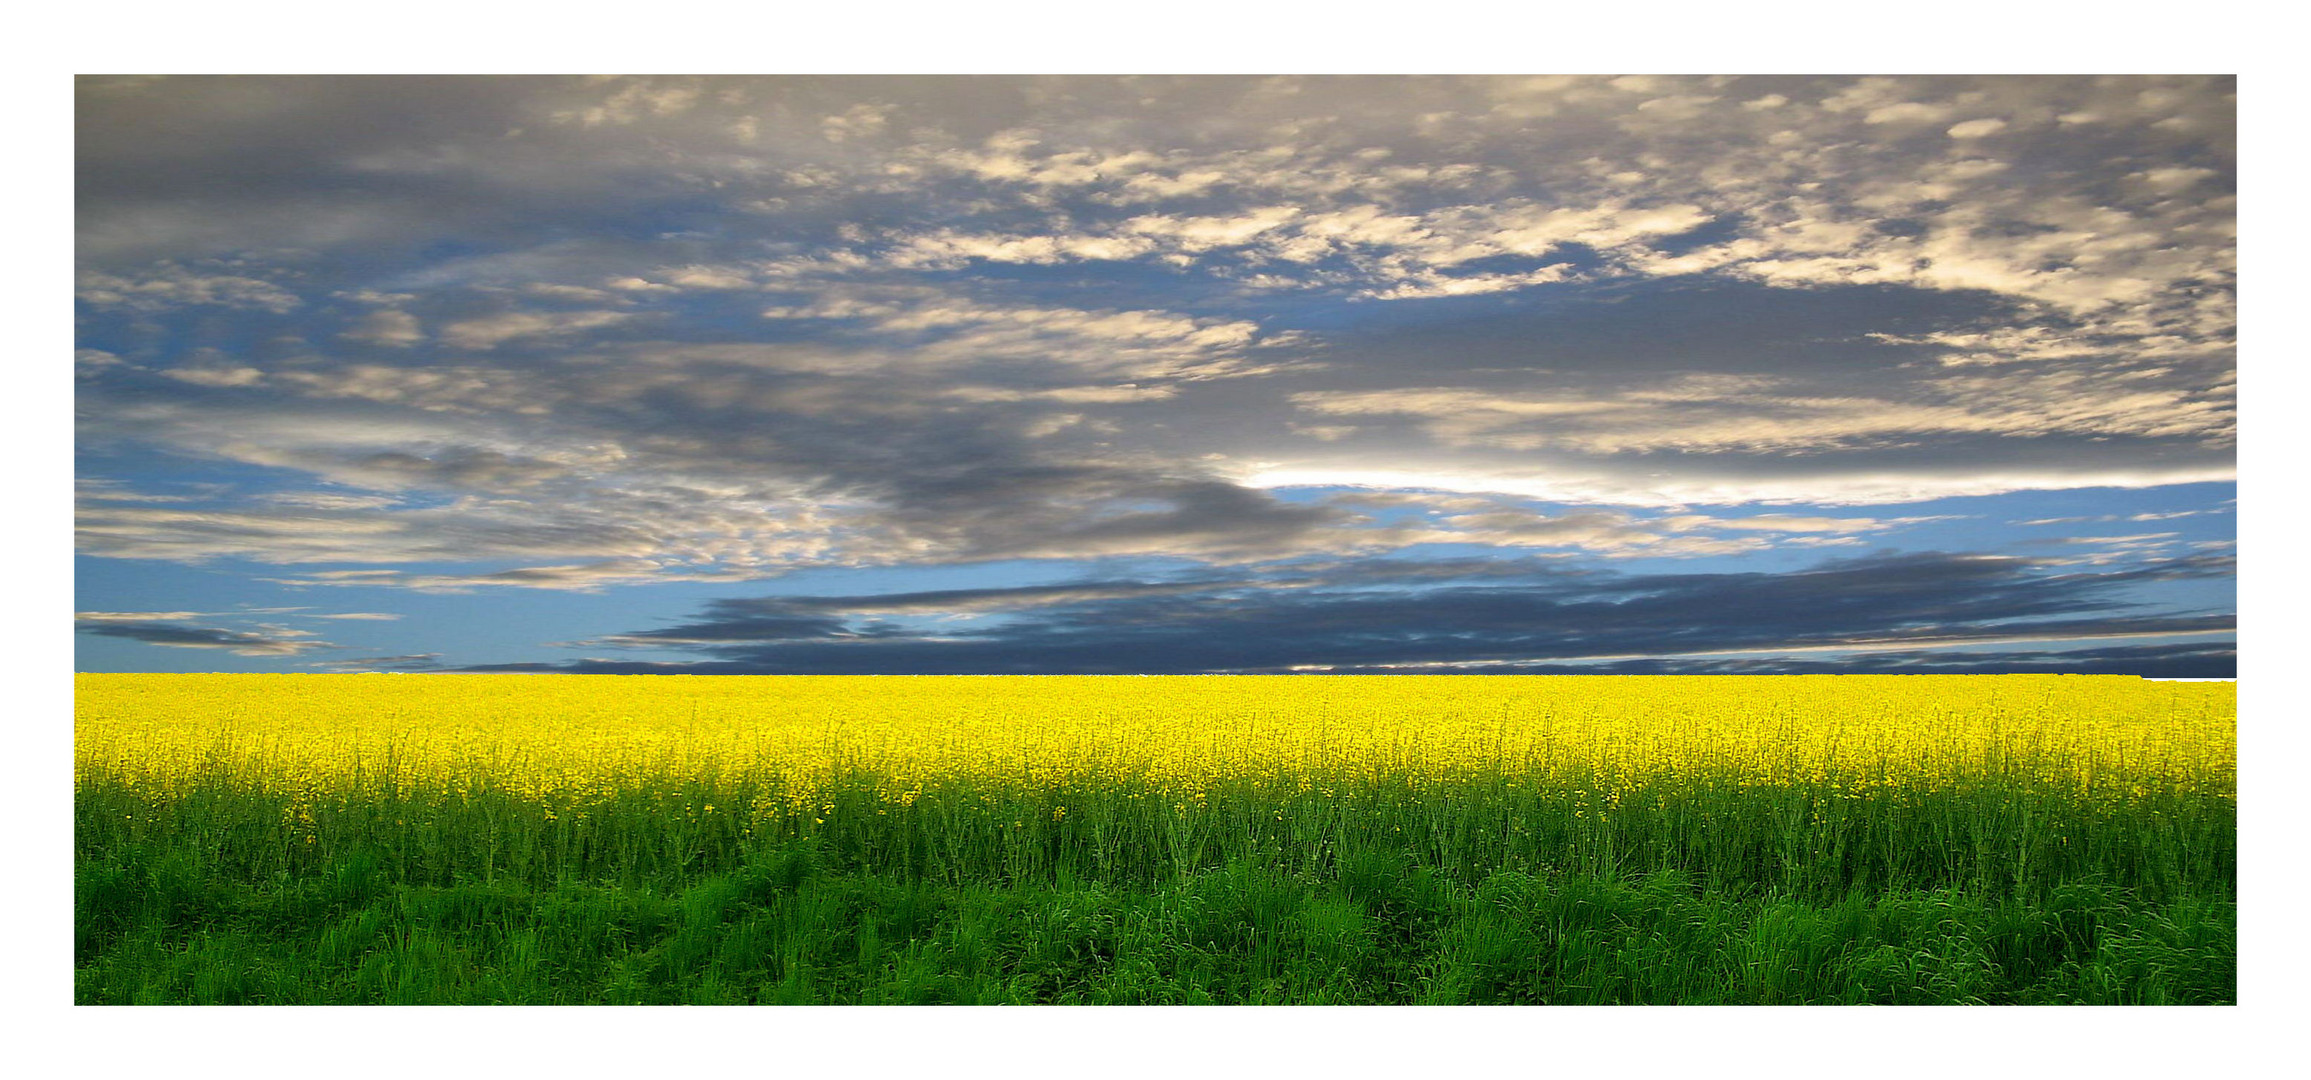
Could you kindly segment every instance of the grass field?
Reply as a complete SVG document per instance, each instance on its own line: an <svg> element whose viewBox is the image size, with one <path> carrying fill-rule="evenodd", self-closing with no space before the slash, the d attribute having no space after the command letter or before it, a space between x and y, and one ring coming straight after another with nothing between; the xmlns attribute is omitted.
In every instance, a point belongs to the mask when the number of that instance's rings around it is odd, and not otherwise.
<svg viewBox="0 0 2311 1080"><path fill-rule="evenodd" d="M178 1002L2052 1003L2222 1003L2235 997L2235 686L2076 676L879 678L80 675L75 708L75 999L81 1003Z"/></svg>

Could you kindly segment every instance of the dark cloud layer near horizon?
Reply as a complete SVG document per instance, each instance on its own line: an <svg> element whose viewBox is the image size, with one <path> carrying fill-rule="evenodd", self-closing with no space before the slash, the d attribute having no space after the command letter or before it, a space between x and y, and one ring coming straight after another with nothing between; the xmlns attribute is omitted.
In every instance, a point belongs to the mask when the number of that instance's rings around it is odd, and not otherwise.
<svg viewBox="0 0 2311 1080"><path fill-rule="evenodd" d="M2237 650L2233 643L2221 642L2050 650L1895 651L1833 658L1779 656L1763 658L1668 657L1572 664L1520 664L1432 666L1344 667L1286 672L1250 672L1315 677L1327 675L1625 675L1968 675L2035 674L2117 675L2154 679L2220 680L2237 678ZM713 661L679 664L626 660L587 659L558 663L515 663L437 670L473 673L639 675L776 675L788 672L761 670L743 663ZM963 674L1049 674L1144 675L1162 672L972 672ZM939 672L813 672L809 674L923 675ZM1196 670L1192 675L1223 674Z"/></svg>
<svg viewBox="0 0 2311 1080"><path fill-rule="evenodd" d="M103 621L81 627L82 632L101 637L117 638L170 647L228 650L238 655L292 657L308 651L333 648L328 642L308 639L306 634L273 626L260 631L247 631L156 621Z"/></svg>
<svg viewBox="0 0 2311 1080"><path fill-rule="evenodd" d="M242 611L338 596L399 619L328 637L278 624L84 621L82 665L116 669L236 655L252 666L379 667L688 663L787 670L1267 670L1309 665L1752 663L1702 653L1777 649L1794 671L1819 649L1901 648L1922 663L1996 663L1976 640L2061 633L2078 663L2214 664L2202 639L2230 615L2235 465L2235 81L2215 76L845 77L83 77L76 106L78 552L84 609ZM1406 567L1397 585L1349 587L1317 567ZM1463 568L1547 563L1511 587ZM811 574L816 600L749 592Z"/></svg>
<svg viewBox="0 0 2311 1080"><path fill-rule="evenodd" d="M569 671L665 670L765 674L1080 674L1406 670L1563 671L1553 658L1675 670L1932 668L1997 663L1991 654L1892 661L1889 650L1927 646L1994 646L2020 663L2064 663L2028 643L2228 633L2236 626L2229 614L2181 616L2146 613L2121 598L2123 587L2145 581L2224 577L2233 571L2228 558L2192 557L2116 571L2055 573L2017 558L1920 552L1837 561L1799 572L1628 575L1486 561L1409 567L1368 564L1177 582L1097 581L1068 585L846 597L783 597L712 600L694 621L577 644L581 647L686 648L713 659L632 665L592 658L558 666ZM944 621L907 628L884 620L896 613L1010 617L988 625ZM2171 651L2212 668L2205 644L2185 644ZM1735 651L1790 654L1770 661L1698 655ZM2102 650L2080 660L2138 655ZM1843 658L1806 660L1803 654L1835 652Z"/></svg>

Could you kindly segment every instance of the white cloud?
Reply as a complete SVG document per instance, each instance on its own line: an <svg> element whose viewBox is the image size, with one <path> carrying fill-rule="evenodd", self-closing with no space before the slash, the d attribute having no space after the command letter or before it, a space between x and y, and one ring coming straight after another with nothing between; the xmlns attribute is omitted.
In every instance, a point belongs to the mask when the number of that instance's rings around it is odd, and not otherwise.
<svg viewBox="0 0 2311 1080"><path fill-rule="evenodd" d="M658 275L667 283L680 288L719 290L750 289L756 287L754 279L742 270L734 267L692 265L660 271Z"/></svg>
<svg viewBox="0 0 2311 1080"><path fill-rule="evenodd" d="M446 412L535 414L546 410L545 402L508 395L520 377L504 371L472 366L402 367L379 364L357 364L324 370L293 370L280 373L275 380L313 398L346 398Z"/></svg>
<svg viewBox="0 0 2311 1080"><path fill-rule="evenodd" d="M1179 391L1169 386L1139 386L1134 383L1111 386L1073 386L1030 390L977 386L958 386L946 391L945 395L969 401L1019 401L1042 400L1073 404L1104 404L1163 401L1175 397Z"/></svg>
<svg viewBox="0 0 2311 1080"><path fill-rule="evenodd" d="M552 118L556 123L575 124L588 128L606 125L623 126L654 118L677 116L690 110L699 104L704 89L693 79L664 80L653 78L610 77L594 81L596 85L617 87L591 104L556 112Z"/></svg>
<svg viewBox="0 0 2311 1080"><path fill-rule="evenodd" d="M123 366L126 362L113 353L103 350L87 348L76 349L74 356L75 378L86 378L95 376L104 369Z"/></svg>
<svg viewBox="0 0 2311 1080"><path fill-rule="evenodd" d="M340 335L346 339L397 347L407 347L427 340L417 317L402 311L388 309L370 312L357 321L353 328Z"/></svg>
<svg viewBox="0 0 2311 1080"><path fill-rule="evenodd" d="M1293 206L1267 206L1236 215L1188 217L1153 215L1137 217L1124 222L1121 227L1127 232L1153 238L1177 250L1199 252L1219 247L1242 245L1298 216L1301 210Z"/></svg>
<svg viewBox="0 0 2311 1080"><path fill-rule="evenodd" d="M2202 167L2163 167L2144 171L2139 175L2141 180L2153 190L2163 195L2175 195L2191 190L2201 182L2217 175L2214 169Z"/></svg>
<svg viewBox="0 0 2311 1080"><path fill-rule="evenodd" d="M614 585L672 582L731 582L748 580L759 575L735 570L714 572L686 571L662 561L647 559L624 559L592 563L537 566L468 574L416 574L393 570L350 572L327 572L267 580L298 587L327 586L398 587L426 593L468 593L487 588L513 588L592 593Z"/></svg>
<svg viewBox="0 0 2311 1080"><path fill-rule="evenodd" d="M821 123L821 131L829 142L843 142L850 139L873 136L883 131L893 110L887 106L862 103L853 106L839 114L827 116Z"/></svg>
<svg viewBox="0 0 2311 1080"><path fill-rule="evenodd" d="M1158 250L1157 241L1141 236L1064 235L973 235L943 230L906 238L902 245L885 258L892 265L905 268L938 268L959 267L974 259L997 263L1046 264L1085 260L1125 261Z"/></svg>
<svg viewBox="0 0 2311 1080"><path fill-rule="evenodd" d="M862 320L866 328L855 333L873 346L836 353L789 355L780 361L819 370L950 367L1001 362L1144 382L1155 379L1236 377L1273 370L1278 362L1256 358L1259 352L1290 345L1295 339L1285 335L1264 335L1252 320L1197 317L1159 310L1080 309L1029 305L996 305L922 289L836 289L805 306L770 308L762 313L772 319Z"/></svg>
<svg viewBox="0 0 2311 1080"><path fill-rule="evenodd" d="M164 261L135 278L94 270L80 274L77 296L87 304L101 309L120 308L143 313L159 313L182 307L203 305L258 310L284 315L301 305L299 297L272 282L252 277L229 274L205 274Z"/></svg>
<svg viewBox="0 0 2311 1080"><path fill-rule="evenodd" d="M241 366L237 367L212 367L168 369L159 374L175 380L202 386L226 388L254 386L263 381L264 372L254 367Z"/></svg>
<svg viewBox="0 0 2311 1080"><path fill-rule="evenodd" d="M1502 393L1439 387L1373 391L1306 391L1290 398L1302 410L1329 416L1393 415L1414 418L1439 445L1530 450L1546 448L1600 455L1640 452L1815 452L1922 435L2042 436L2066 433L2155 437L2184 436L2225 443L2233 437L2234 414L2229 402L2180 389L2126 386L2086 372L2066 372L2015 380L1978 376L1952 376L1921 380L1906 399L1809 394L1770 380L1699 376L1606 392Z"/></svg>
<svg viewBox="0 0 2311 1080"><path fill-rule="evenodd" d="M2075 544L2116 545L2141 545L2147 542L2165 541L2176 538L2180 534L2173 532L2093 537L2074 537L2062 538L2055 542Z"/></svg>
<svg viewBox="0 0 2311 1080"><path fill-rule="evenodd" d="M1915 102L1900 102L1871 109L1863 118L1867 124L1929 124L1938 122L1946 118L1950 111L1947 107Z"/></svg>
<svg viewBox="0 0 2311 1080"><path fill-rule="evenodd" d="M396 505L400 502L395 497L380 495L357 495L332 492L302 491L270 492L260 497L266 502L281 505L323 510L365 510L380 509Z"/></svg>
<svg viewBox="0 0 2311 1080"><path fill-rule="evenodd" d="M1562 281L1570 274L1571 264L1557 264L1522 274L1485 274L1462 276L1450 276L1434 273L1421 273L1416 280L1390 288L1369 290L1363 294L1379 299L1403 299L1479 295Z"/></svg>
<svg viewBox="0 0 2311 1080"><path fill-rule="evenodd" d="M534 337L557 337L622 322L632 317L629 313L606 311L550 312L509 311L496 314L451 322L442 327L442 337L447 344L458 348L487 350L509 340Z"/></svg>
<svg viewBox="0 0 2311 1080"><path fill-rule="evenodd" d="M2042 471L1912 468L1882 471L1829 468L1790 476L1689 473L1665 476L1595 464L1552 463L1549 468L1516 468L1500 464L1416 469L1375 466L1366 461L1312 460L1250 463L1230 473L1236 481L1259 489L1362 488L1383 492L1418 491L1512 496L1543 502L1680 509L1697 505L1780 505L1853 506L1910 503L1947 498L2090 488L2145 488L2169 485L2236 481L2233 468L2183 465L2163 468L2116 465L2067 471Z"/></svg>
<svg viewBox="0 0 2311 1080"><path fill-rule="evenodd" d="M1839 534L1880 531L1921 519L1901 519L1843 518L1805 515L1762 514L1749 517L1731 519L1698 515L1682 515L1664 519L1663 525L1682 531L1703 528L1792 533L1832 533Z"/></svg>

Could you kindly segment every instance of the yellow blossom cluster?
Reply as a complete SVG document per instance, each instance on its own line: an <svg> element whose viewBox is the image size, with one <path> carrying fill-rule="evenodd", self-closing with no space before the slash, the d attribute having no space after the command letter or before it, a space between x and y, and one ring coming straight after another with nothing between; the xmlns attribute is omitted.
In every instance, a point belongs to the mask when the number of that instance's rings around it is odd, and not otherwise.
<svg viewBox="0 0 2311 1080"><path fill-rule="evenodd" d="M1196 800L1215 784L1246 781L1325 791L1385 781L1420 786L1486 779L1595 788L1602 800L1639 785L1808 785L1856 796L1985 780L2121 800L2153 790L2230 796L2236 789L2235 685L2092 676L1604 676L761 677L436 674L410 676L89 674L76 676L75 778L138 786L159 797L218 780L302 796L494 788L559 806L581 806L624 792L751 780L801 801L835 780L868 777L887 799L909 802L929 785L961 783L1038 788L1119 781L1175 799Z"/></svg>

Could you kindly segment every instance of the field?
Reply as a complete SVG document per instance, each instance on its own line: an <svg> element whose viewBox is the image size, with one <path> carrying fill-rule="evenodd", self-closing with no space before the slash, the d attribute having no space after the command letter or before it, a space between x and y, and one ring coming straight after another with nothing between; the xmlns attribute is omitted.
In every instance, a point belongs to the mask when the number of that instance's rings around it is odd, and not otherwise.
<svg viewBox="0 0 2311 1080"><path fill-rule="evenodd" d="M88 1003L2230 1003L2236 989L2235 685L2075 676L1537 677L641 677L450 675L78 675L75 733L75 999Z"/></svg>

